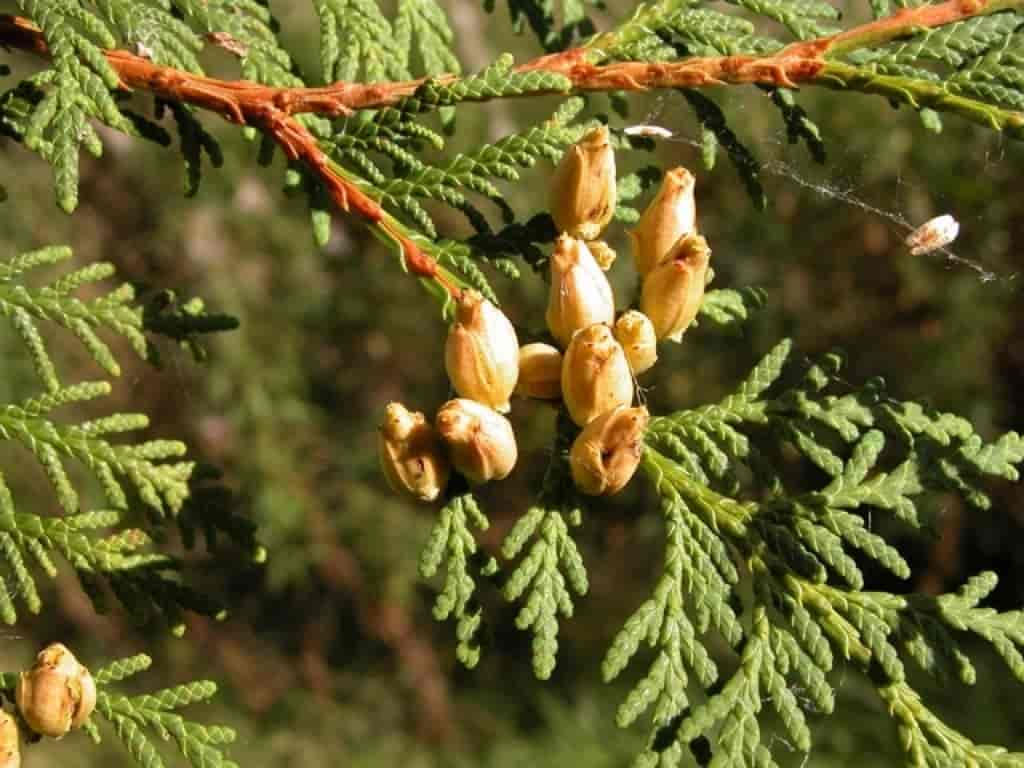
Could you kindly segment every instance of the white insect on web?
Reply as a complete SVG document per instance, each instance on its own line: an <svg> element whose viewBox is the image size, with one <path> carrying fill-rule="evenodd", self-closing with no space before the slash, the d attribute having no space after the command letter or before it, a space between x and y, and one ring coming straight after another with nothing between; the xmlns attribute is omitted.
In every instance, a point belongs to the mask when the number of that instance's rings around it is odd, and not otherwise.
<svg viewBox="0 0 1024 768"><path fill-rule="evenodd" d="M903 231L904 240L912 255L941 253L950 264L966 267L976 272L983 283L994 281L1000 276L977 261L959 256L948 247L959 235L959 222L951 215L940 216L916 227L901 213L877 207L856 195L854 186L813 180L805 177L793 166L783 160L771 159L759 163L760 172L786 179L823 197L849 205L895 224ZM703 148L702 142L656 124L667 107L668 96L662 95L642 123L624 128L625 135L685 144L699 150ZM783 147L788 143L773 138L763 142Z"/></svg>
<svg viewBox="0 0 1024 768"><path fill-rule="evenodd" d="M910 250L911 255L923 255L944 247L955 240L959 233L959 223L952 215L946 214L929 220L913 231L906 237L905 242Z"/></svg>
<svg viewBox="0 0 1024 768"><path fill-rule="evenodd" d="M661 126L648 124L640 124L629 126L624 129L624 134L628 136L635 136L649 138L658 138L663 139L672 138L674 135L672 131Z"/></svg>

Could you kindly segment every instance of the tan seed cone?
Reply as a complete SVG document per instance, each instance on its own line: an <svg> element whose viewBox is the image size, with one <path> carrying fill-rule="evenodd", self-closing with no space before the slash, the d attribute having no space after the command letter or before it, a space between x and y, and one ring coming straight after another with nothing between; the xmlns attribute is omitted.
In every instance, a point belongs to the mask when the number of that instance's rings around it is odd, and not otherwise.
<svg viewBox="0 0 1024 768"><path fill-rule="evenodd" d="M421 412L410 412L401 403L393 402L386 407L385 421L378 430L378 449L381 468L391 488L397 492L421 501L434 501L443 491L447 484L450 473L450 466L437 434Z"/></svg>
<svg viewBox="0 0 1024 768"><path fill-rule="evenodd" d="M514 390L518 374L518 342L514 328L504 313L475 290L465 290L458 299L455 321L449 330L445 350L446 370L454 388L460 396L475 400L503 412L510 410L509 398Z"/></svg>
<svg viewBox="0 0 1024 768"><path fill-rule="evenodd" d="M595 323L611 323L614 318L614 297L608 280L584 242L563 234L558 238L550 260L551 277L546 319L549 330L563 347L567 345L575 332Z"/></svg>
<svg viewBox="0 0 1024 768"><path fill-rule="evenodd" d="M698 235L684 235L673 248L669 258L649 273L642 284L641 309L651 319L658 339L667 338L677 343L698 314L704 295L710 257L710 251L704 238Z"/></svg>
<svg viewBox="0 0 1024 768"><path fill-rule="evenodd" d="M73 727L78 727L86 721L94 708L96 700L95 684L89 672L64 645L57 643L49 645L39 653L33 667L20 675L16 691L17 707L28 726L37 734L53 738L61 738Z"/></svg>
<svg viewBox="0 0 1024 768"><path fill-rule="evenodd" d="M6 712L0 709L0 768L20 768L21 763L20 748L20 734L16 719Z"/></svg>
<svg viewBox="0 0 1024 768"><path fill-rule="evenodd" d="M643 435L649 420L648 410L644 407L628 408L621 406L603 414L588 424L575 439L570 452L570 467L572 476L578 489L588 495L612 495L619 492L630 481L638 466L643 452Z"/></svg>
<svg viewBox="0 0 1024 768"><path fill-rule="evenodd" d="M515 392L524 397L542 399L557 399L561 397L561 371L563 355L556 347L543 343L531 343L520 348L519 357L519 376Z"/></svg>
<svg viewBox="0 0 1024 768"><path fill-rule="evenodd" d="M695 178L688 170L680 166L666 172L658 193L644 211L636 227L629 233L637 272L643 277L666 259L679 238L696 230L696 212L694 194Z"/></svg>
<svg viewBox="0 0 1024 768"><path fill-rule="evenodd" d="M510 474L517 460L517 447L512 427L507 418L482 404L466 399L454 399L444 404L437 414L436 425L439 433L449 448L452 464L467 480L470 484L477 485L493 480L502 480Z"/></svg>
<svg viewBox="0 0 1024 768"><path fill-rule="evenodd" d="M614 152L610 144L607 126L600 126L592 131L565 152L552 178L550 210L558 230L585 240L595 240L612 218L616 201L616 172Z"/></svg>
<svg viewBox="0 0 1024 768"><path fill-rule="evenodd" d="M624 351L607 325L594 324L576 333L565 353L562 370L562 389L563 399L573 421L580 426L584 426L602 414L617 407L630 405L633 394L633 381Z"/></svg>
<svg viewBox="0 0 1024 768"><path fill-rule="evenodd" d="M657 339L654 327L650 319L640 311L630 310L619 317L614 326L614 335L622 346L631 369L634 375L639 375L650 369L657 362Z"/></svg>

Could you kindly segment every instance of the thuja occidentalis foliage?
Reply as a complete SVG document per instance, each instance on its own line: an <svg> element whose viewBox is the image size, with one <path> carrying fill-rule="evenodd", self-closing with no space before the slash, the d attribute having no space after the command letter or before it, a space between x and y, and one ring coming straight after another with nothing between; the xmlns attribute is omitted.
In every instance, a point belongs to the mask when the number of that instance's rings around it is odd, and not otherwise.
<svg viewBox="0 0 1024 768"><path fill-rule="evenodd" d="M111 380L121 376L121 365L105 337L121 337L139 357L156 362L155 338L162 335L201 355L203 334L235 327L233 318L208 313L200 300L181 301L168 291L141 296L129 283L105 292L96 288L115 274L111 264L99 262L65 273L47 282L33 275L65 262L73 255L67 247L50 247L0 260L0 318L20 339L35 380L33 397L0 406L0 440L20 448L16 462L0 467L0 621L14 626L23 610L36 615L44 609L37 575L55 578L63 559L100 610L112 592L127 613L140 620L159 618L180 633L186 611L221 617L225 608L208 595L189 587L179 559L155 546L154 539L168 523L179 527L186 541L194 540L196 531L204 532L210 549L219 533L247 549L256 561L263 557L250 524L222 504L210 504L209 473L186 458L186 446L177 440L130 440L125 437L147 427L150 420L142 413L107 412L86 420L74 420L73 409L86 403L99 404L112 392L109 380L67 381L58 369L42 328L49 325L70 332ZM235 736L230 729L187 721L175 710L213 697L217 685L206 680L130 697L118 691L119 682L151 666L144 654L93 668L58 642L42 650L31 669L0 674L0 691L9 708L0 713L0 767L13 768L28 750L24 745L42 738L57 739L80 729L98 743L105 732L119 739L139 764L155 768L163 764L157 745L171 740L183 756L198 765L232 766L221 751ZM40 465L56 499L33 503L18 494L26 462ZM14 383L18 360L5 360L3 374ZM101 491L99 501L82 480L83 470Z"/></svg>
<svg viewBox="0 0 1024 768"><path fill-rule="evenodd" d="M934 490L956 493L975 509L987 510L986 477L1018 478L1024 443L1014 432L986 443L965 420L892 396L878 381L859 388L843 378L838 355L805 361L784 340L723 400L687 410L653 415L634 402L633 377L655 364L658 343L675 343L706 326L742 323L764 298L755 290L709 289L714 233L699 233L692 198L694 173L670 170L643 214L627 204L647 193L659 174L615 175L614 154L649 150L660 133L629 131L619 118L587 117L587 94L674 90L692 107L707 168L724 148L757 204L764 204L755 161L709 93L724 86L758 85L780 111L790 137L824 162L825 137L797 101L796 89L816 86L876 95L918 111L926 127L938 131L945 113L1016 138L1024 138L1024 13L1021 0L959 0L893 9L886 0L870 0L872 20L841 28L837 9L822 0L736 0L739 14L697 1L654 0L598 33L583 3L510 3L513 19L527 20L546 51L518 65L505 55L477 74L462 76L444 10L431 0L401 0L392 19L370 1L313 0L321 31L320 73L306 80L280 43L270 11L257 1L22 0L19 16L0 16L0 43L22 64L34 57L40 68L0 96L0 130L53 165L58 204L69 213L78 203L78 150L103 151L97 124L167 146L176 130L190 193L199 185L204 159L219 166L220 150L203 122L204 112L216 113L260 142L261 163L280 149L288 161L285 185L308 196L316 241L325 243L334 209L359 220L398 254L401 267L421 281L455 334L446 362L457 396L433 418L397 404L388 412L380 443L389 481L410 496L440 504L420 565L425 578L446 570L434 615L457 621L458 657L470 668L479 660L479 574L522 605L516 624L533 633L533 670L546 679L555 668L560 621L571 616L589 581L572 529L601 522L588 515L588 497L647 482L660 502L666 554L659 578L614 639L601 669L604 679L640 675L617 714L624 728L645 716L650 737L636 764L673 766L691 758L718 766L774 766L766 716L774 709L787 742L808 753L813 743L807 712L830 714L836 697L828 674L839 665L864 672L895 721L910 765L1024 766L1024 756L973 742L932 712L908 680L906 664L971 685L976 673L959 640L971 633L988 641L1024 682L1024 614L981 607L997 579L985 572L942 597L868 591L861 566L870 560L906 580L909 564L867 521L885 512L910 528L920 527L919 500ZM0 478L1 551L29 610L40 610L26 555L50 573L49 550L65 556L86 583L105 578L127 605L175 618L180 610L218 611L186 588L160 553L136 553L150 544L144 531L116 531L123 510L136 503L154 514L210 527L211 518L252 546L251 530L200 505L181 443L111 443L105 435L144 427L145 417L124 413L70 427L53 419L49 411L106 394L106 383L62 384L35 326L45 319L71 330L112 377L119 367L96 330L123 335L143 355L147 330L196 345L198 334L228 326L192 302L149 313L126 287L88 303L70 296L80 285L110 276L96 264L35 293L20 282L23 271L67 255L47 249L13 258L0 271L0 310L23 339L45 392L0 412L0 439L20 441L48 471L61 511L50 518L20 512ZM159 765L142 728L171 736L196 765L228 765L220 750L230 733L184 721L169 710L213 693L205 682L128 700L104 689L149 664L137 656L96 672L96 711L83 725L102 715L142 765ZM482 552L472 531L489 525L473 487L508 476L519 458L505 411L513 392L551 400L558 412L548 468L536 500L508 533L498 558ZM444 131L457 131L457 112L483 100L563 96L550 119L484 146L446 157ZM498 294L485 267L511 281L525 265L549 277L554 290L545 325L502 339ZM613 218L631 224L642 288L632 308L605 292L600 271L616 256L600 237ZM551 207L524 215L509 208L500 188L541 159L558 164ZM83 511L62 463L81 461L100 481L110 509ZM456 240L441 233L424 201L446 204L464 214L476 234ZM207 47L219 47L238 59L239 80L214 79L202 71ZM795 456L828 480L815 487L797 485L782 466ZM129 93L153 97L151 116L124 108ZM0 592L1 618L16 622L15 594ZM479 206L486 200L499 208L501 228Z"/></svg>

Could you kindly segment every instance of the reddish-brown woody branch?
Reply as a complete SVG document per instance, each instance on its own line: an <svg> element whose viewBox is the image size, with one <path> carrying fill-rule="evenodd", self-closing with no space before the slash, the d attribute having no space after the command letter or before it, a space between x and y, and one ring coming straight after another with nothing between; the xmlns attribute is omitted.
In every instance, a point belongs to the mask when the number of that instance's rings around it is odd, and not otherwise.
<svg viewBox="0 0 1024 768"><path fill-rule="evenodd" d="M620 62L602 65L590 63L595 50L579 48L541 57L518 67L519 72L541 70L563 74L570 80L574 91L641 90L667 88L689 88L720 84L756 84L794 86L813 80L824 67L826 55L868 45L877 45L917 30L943 26L960 20L1020 5L1016 0L950 0L937 4L904 9L890 16L827 37L796 43L768 56L697 57L672 63ZM339 82L325 87L282 88L243 81L219 80L161 66L122 49L105 52L126 89L149 91L161 97L213 110L238 123L253 123L252 117L268 107L287 115L306 113L340 116L356 110L389 106L414 93L423 80L370 83ZM40 31L29 21L15 16L0 16L0 44L46 54L47 47ZM456 79L442 76L442 82Z"/></svg>

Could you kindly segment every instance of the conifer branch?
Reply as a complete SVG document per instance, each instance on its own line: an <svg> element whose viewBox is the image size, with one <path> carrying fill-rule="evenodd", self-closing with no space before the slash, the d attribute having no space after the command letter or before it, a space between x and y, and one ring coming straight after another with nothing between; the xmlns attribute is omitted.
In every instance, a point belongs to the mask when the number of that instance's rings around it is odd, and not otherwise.
<svg viewBox="0 0 1024 768"><path fill-rule="evenodd" d="M626 622L603 663L606 680L619 676L643 642L656 649L655 663L619 708L620 724L627 725L654 704L652 743L639 762L677 765L687 743L718 726L715 756L729 765L774 765L761 740L757 716L767 695L799 750L809 752L811 740L803 710L831 712L835 695L826 678L837 656L866 671L899 724L904 748L912 764L1020 765L1021 756L973 743L924 708L906 680L905 662L911 659L930 674L973 685L976 673L957 636L971 632L990 642L1019 679L1024 673L1022 614L977 607L996 585L995 574L979 574L957 593L934 597L865 591L858 558L865 555L903 579L911 569L898 550L870 529L862 516L866 510L887 511L908 526L920 527L916 500L929 489L949 488L980 509L990 502L978 485L984 475L1017 479L1024 456L1024 441L1013 431L986 445L964 419L893 400L876 387L841 395L840 360L833 355L794 371L786 341L770 352L735 392L716 404L651 420L643 466L661 496L666 519L665 571L651 598ZM813 491L790 486L768 448L782 439L832 479ZM740 670L722 681L704 639L711 631L727 641L741 657ZM685 690L691 675L707 690L706 702L692 705ZM753 596L738 591L738 573L750 573ZM755 480L750 486L737 480L736 465L746 465ZM806 691L805 700L795 700L788 679ZM737 618L752 611L751 623Z"/></svg>
<svg viewBox="0 0 1024 768"><path fill-rule="evenodd" d="M417 277L438 282L450 295L457 296L460 287L457 280L428 256L397 221L363 190L353 177L327 156L310 129L294 116L307 111L334 116L348 114L351 110L335 98L303 96L310 89L261 86L245 81L223 81L160 65L127 51L111 50L105 52L106 59L116 73L121 89L147 91L165 101L196 106L216 112L230 122L262 129L280 146L289 160L301 162L319 179L337 207L360 218L384 239L399 246L405 267ZM11 16L0 16L0 44L49 55L50 51L40 30L29 20Z"/></svg>
<svg viewBox="0 0 1024 768"><path fill-rule="evenodd" d="M906 35L996 13L1024 8L1023 0L947 0L941 3L903 9L893 15L826 37L794 43L768 56L731 56L695 57L676 62L619 61L609 64L595 64L619 43L615 31L597 37L586 46L543 56L514 68L516 73L543 72L563 75L569 79L569 89L575 92L696 88L718 85L756 84L794 88L806 83L827 83L830 77L829 61L863 48L878 46ZM268 128L280 115L311 113L334 117L347 115L356 110L375 109L396 105L432 80L451 88L459 78L450 76L400 81L364 83L341 81L322 87L277 87L245 81L225 81L159 65L125 50L109 50L104 52L124 89L146 91L170 101L192 104L218 113L231 122ZM0 43L46 56L48 48L42 33L29 19L0 15ZM566 92L563 88L537 88L506 95L531 96ZM1006 116L1011 128L1024 129L1024 116L1018 113Z"/></svg>
<svg viewBox="0 0 1024 768"><path fill-rule="evenodd" d="M39 464L55 493L61 516L47 516L19 511L11 482L18 476L0 471L0 620L11 625L17 620L17 603L22 601L31 613L40 611L41 602L34 571L38 569L51 579L57 575L56 555L69 562L96 603L101 603L105 583L136 619L161 616L178 626L183 609L216 616L222 606L182 583L177 559L153 551L149 534L123 523L130 509L146 511L151 521L188 512L182 526L202 524L209 532L216 527L237 532L237 539L255 551L251 530L246 531L223 510L199 522L198 500L189 501L194 462L184 459L185 445L179 441L156 439L125 442L122 436L149 427L149 418L139 413L113 413L78 422L57 416L62 410L107 396L112 388L107 380L63 384L38 326L46 322L71 332L109 376L119 376L122 369L98 330L122 336L140 358L151 359L151 348L144 331L160 332L195 346L198 334L234 326L231 318L207 315L200 302L191 301L187 311L174 307L173 298L164 294L144 307L138 304L135 289L128 283L82 300L75 292L115 276L113 266L102 261L64 274L38 286L25 281L31 271L60 263L72 257L68 247L47 247L0 261L0 319L9 321L23 342L43 390L18 402L0 404L0 442L20 446L26 455ZM103 492L104 508L82 510L88 496L75 486L72 463L86 470Z"/></svg>
<svg viewBox="0 0 1024 768"><path fill-rule="evenodd" d="M497 185L542 158L554 161L591 126L575 124L583 99L567 97L549 121L433 165L421 158L423 148L443 149L443 136L421 118L436 111L447 126L456 105L497 99L659 89L682 90L702 129L706 164L725 147L755 199L763 197L753 156L728 127L722 110L698 89L751 83L763 89L781 113L789 136L823 159L821 135L792 94L804 84L878 94L933 116L939 109L1024 139L1024 89L1020 71L1024 0L950 0L884 15L885 0L874 0L877 20L835 32L836 10L822 0L733 0L747 14L776 22L795 42L765 35L748 18L677 0L657 0L589 43L516 66L504 55L475 75L458 76L447 20L432 0L400 0L394 24L369 0L318 0L323 78L335 84L308 88L276 36L269 11L259 3L177 0L157 38L138 39L145 12L102 0L82 9L70 0L22 0L27 19L0 15L0 43L52 58L52 66L3 95L0 129L38 151L54 166L62 207L75 205L78 148L102 149L90 119L166 143L165 129L121 110L116 100L129 92L149 93L176 121L192 191L205 153L216 166L220 150L194 113L206 109L262 138L260 162L269 163L276 144L290 162L285 184L308 192L318 240L325 241L328 204L351 213L401 253L402 263L446 304L468 285L497 300L475 258L482 249L505 275L519 271L504 255L522 255L535 268L547 258L537 245L555 239L557 210L517 224ZM865 671L898 722L906 753L918 764L1020 765L1019 757L975 745L921 706L907 681L906 664L972 684L976 673L958 637L969 632L991 644L1017 677L1024 679L1022 615L979 606L996 585L993 574L979 574L956 593L936 597L866 591L865 561L907 580L911 569L899 550L871 527L873 513L910 528L922 528L919 500L929 492L956 492L976 510L988 509L987 478L1019 479L1024 439L1012 432L986 443L963 418L892 398L878 383L855 388L840 378L841 360L793 361L788 340L770 351L735 392L716 403L657 417L626 446L603 443L597 457L563 408L540 497L508 532L501 552L512 564L502 594L522 603L515 624L533 635L533 671L545 679L555 670L560 625L588 590L588 575L571 529L581 524L581 473L629 459L629 480L639 460L660 499L666 536L662 574L610 647L602 669L608 681L624 673L646 643L654 660L618 710L621 726L650 713L652 737L638 764L677 766L687 750L713 749L717 766L774 766L761 732L761 713L769 702L798 750L812 748L806 712L832 712L836 696L828 675L837 662ZM107 382L61 383L36 324L48 321L73 332L111 377L120 369L96 330L119 333L146 357L145 330L157 330L189 344L197 333L227 327L192 302L139 307L130 286L84 302L71 295L79 286L110 276L108 265L93 265L36 290L14 281L26 269L67 257L66 249L47 249L0 264L0 317L9 319L25 345L45 391L0 409L0 441L18 442L42 466L63 513L54 519L17 513L6 477L0 485L0 620L15 621L18 598L33 612L41 605L30 563L53 575L52 552L67 558L88 590L106 581L133 614L216 610L180 584L173 559L148 551L145 534L116 526L136 495L152 517L178 516L187 535L233 531L260 557L248 527L228 515L204 517L205 500L192 497L193 466L177 441L116 442L111 436L147 426L142 414L116 414L81 423L57 422L53 410L107 394ZM440 510L420 563L424 578L446 570L434 616L455 619L459 659L471 668L480 658L476 576L494 576L498 563L482 553L472 531L489 525L475 498L460 485ZM143 766L162 766L142 728L149 727L200 765L227 765L217 747L228 734L187 723L169 710L212 693L211 685L196 684L131 699L101 692L98 707ZM764 301L759 292L726 290L704 294L700 320L731 328ZM606 198L586 207L606 224L610 203L636 198L659 174L645 169L616 182L608 163L593 186ZM439 200L465 213L478 235L462 242L439 239L423 199ZM243 81L205 76L197 60L204 40L239 57ZM63 463L72 459L95 476L111 509L85 511ZM508 225L495 234L469 193L497 203ZM570 409L572 358L568 349L559 364L563 399ZM137 658L97 675L104 684L145 665ZM612 130L599 130L601 151L634 142ZM582 2L567 1L567 29L582 20ZM413 46L430 78L412 78ZM619 221L637 220L638 212L620 205ZM622 392L635 393L624 361ZM551 3L524 1L543 16Z"/></svg>
<svg viewBox="0 0 1024 768"><path fill-rule="evenodd" d="M419 569L423 579L432 578L444 562L447 571L443 588L436 599L433 612L436 619L442 621L454 616L457 622L457 657L468 668L474 668L479 660L481 650L475 638L482 622L482 613L474 598L476 583L470 565L479 564L479 575L492 578L499 568L495 559L482 554L471 530L471 526L483 531L489 527L489 522L470 492L454 497L441 509L421 557Z"/></svg>
<svg viewBox="0 0 1024 768"><path fill-rule="evenodd" d="M808 84L880 94L918 109L948 111L1016 137L1024 136L1024 102L1017 91L999 81L1005 77L997 61L942 82L923 70L910 72L860 55L881 50L892 41L962 24L1004 12L1012 19L1024 0L954 0L907 9L847 30L785 45L774 40L735 44L715 33L702 38L701 24L732 24L741 35L744 22L710 11L682 9L675 0L664 0L642 7L618 29L594 37L585 46L547 55L507 70L501 68L492 87L480 75L461 79L453 75L375 83L338 82L324 87L303 87L296 77L251 60L255 53L240 49L245 66L265 74L264 83L219 80L202 75L183 42L164 41L177 54L158 57L189 68L171 66L125 50L104 50L101 62L90 63L125 91L147 91L166 103L197 107L218 113L230 122L263 130L290 158L304 166L338 208L354 214L400 250L404 266L414 275L441 287L446 295L457 296L464 282L438 264L439 253L385 211L372 186L334 162L321 139L322 133L304 114L334 118L369 109L447 108L457 102L552 94L663 89L694 89L731 84L750 84L789 89ZM431 68L454 63L443 51L448 28L434 10L407 3L398 24L405 47L397 62L404 63L412 29L419 30ZM696 48L726 55L691 55L670 62L648 50L642 60L627 60L658 24L679 30ZM42 32L29 19L0 15L0 43L46 56L53 53ZM329 74L351 74L333 47L341 6L324 5L325 65ZM62 201L73 207L75 186L63 148ZM398 199L421 224L430 221L408 194ZM125 130L136 131L111 105L105 113ZM265 50L263 56L284 66L288 55ZM775 18L771 4L751 6L754 11ZM780 108L799 118L799 110L784 98ZM132 29L130 20L113 15L114 22ZM405 73L401 65L396 71L382 69L378 74ZM214 36L210 40L219 45L227 38ZM798 36L806 27L794 22ZM190 166L196 169L197 152Z"/></svg>
<svg viewBox="0 0 1024 768"><path fill-rule="evenodd" d="M533 633L532 654L534 672L538 679L549 679L555 667L558 648L559 617L571 618L574 611L574 595L582 598L589 590L587 571L570 529L582 524L581 504L571 485L567 457L573 426L563 408L559 413L556 436L537 502L516 523L503 540L502 555L509 560L522 556L504 584L504 595L510 602L525 598L516 618L516 627Z"/></svg>
<svg viewBox="0 0 1024 768"><path fill-rule="evenodd" d="M896 82L866 83L855 79L856 70L835 60L860 49L877 46L909 34L1024 6L1023 0L947 0L943 3L903 9L895 14L827 37L794 43L766 56L737 55L688 58L677 62L618 61L608 64L596 64L618 45L619 36L614 32L599 36L584 47L547 55L513 68L516 73L544 72L568 77L567 87L537 87L500 96L526 96L575 92L702 88L707 86L753 84L792 88L806 83L892 94L911 85L908 78L896 78ZM233 123L258 126L270 131L292 158L301 158L321 173L325 171L313 153L308 153L300 146L310 138L290 125L289 116L306 113L335 117L366 109L379 109L397 104L431 81L450 88L460 81L454 76L390 82L363 83L342 81L323 87L279 87L248 82L219 80L160 65L127 51L110 49L104 53L124 89L146 91L167 100L194 105L217 113ZM0 42L45 56L48 49L41 32L27 19L0 15ZM1024 129L1024 112L993 109L1000 128L1020 137ZM356 190L352 203L355 213L374 222L374 210ZM351 190L341 182L336 199L340 207ZM951 103L969 119L978 119L955 98ZM937 97L925 89L919 94L933 102Z"/></svg>

